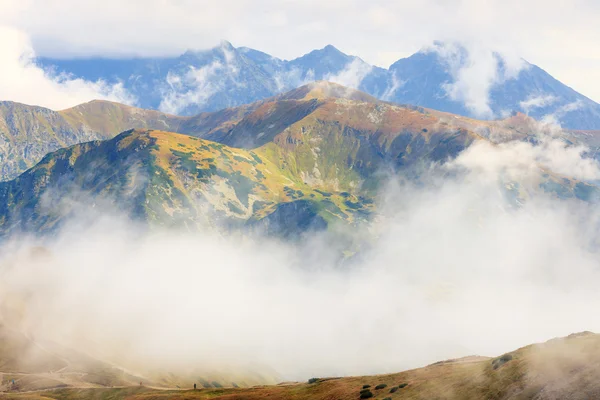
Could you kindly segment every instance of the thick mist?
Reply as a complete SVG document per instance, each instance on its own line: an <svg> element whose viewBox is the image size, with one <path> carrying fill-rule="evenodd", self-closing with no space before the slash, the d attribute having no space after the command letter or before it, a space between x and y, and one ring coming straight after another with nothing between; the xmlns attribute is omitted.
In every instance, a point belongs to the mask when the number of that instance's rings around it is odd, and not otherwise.
<svg viewBox="0 0 600 400"><path fill-rule="evenodd" d="M448 164L432 166L428 184L413 184L393 175L382 191L378 215L370 225L357 227L352 234L363 243L362 250L340 263L336 248L330 246L330 233L315 234L300 243L287 243L264 237L225 236L209 232L195 234L161 230L145 231L127 219L107 213L88 225L69 224L52 239L16 237L2 248L0 303L2 321L35 337L59 342L141 373L149 369L266 367L274 369L283 379L304 379L308 377L393 372L451 358L475 354L495 356L524 345L584 330L600 330L600 322L595 316L599 306L600 256L597 252L598 206L577 200L563 200L534 188L548 171L581 180L599 179L600 171L595 161L584 157L585 148L566 145L562 140L547 136L536 143L512 142L502 144L476 143ZM510 195L516 181L522 193L516 198ZM43 244L43 250L31 251L31 247Z"/></svg>

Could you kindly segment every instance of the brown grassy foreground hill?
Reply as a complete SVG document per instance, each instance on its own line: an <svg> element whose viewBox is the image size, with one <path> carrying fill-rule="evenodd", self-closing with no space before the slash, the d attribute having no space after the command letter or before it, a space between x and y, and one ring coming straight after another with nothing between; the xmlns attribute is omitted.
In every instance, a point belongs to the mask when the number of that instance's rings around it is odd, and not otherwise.
<svg viewBox="0 0 600 400"><path fill-rule="evenodd" d="M600 399L600 334L583 333L525 347L496 358L472 357L436 363L423 368L388 375L319 379L312 383L292 383L273 386L263 386L243 389L233 388L190 390L164 390L141 387L103 388L67 388L35 393L6 394L4 398L25 399L228 399L314 399L329 400L360 399L363 388L369 384L362 397L377 399Z"/></svg>
<svg viewBox="0 0 600 400"><path fill-rule="evenodd" d="M108 388L122 388L136 386L141 381L150 386L165 389L169 388L190 387L194 381L213 388L228 386L249 387L259 384L276 384L279 380L276 374L265 368L259 372L256 366L251 370L244 367L234 371L229 369L214 367L210 369L194 368L181 368L182 372L174 373L171 369L151 370L147 368L143 375L132 373L118 365L103 361L80 351L65 347L53 342L36 339L29 335L9 328L0 323L0 400L5 394L23 393L29 395L46 390L64 388L77 388L77 390Z"/></svg>

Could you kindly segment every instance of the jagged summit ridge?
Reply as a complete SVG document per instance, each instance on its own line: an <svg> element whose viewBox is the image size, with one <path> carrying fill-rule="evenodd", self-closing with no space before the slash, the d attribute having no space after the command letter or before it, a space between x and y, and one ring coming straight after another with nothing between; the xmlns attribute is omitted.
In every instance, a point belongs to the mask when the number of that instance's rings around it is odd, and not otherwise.
<svg viewBox="0 0 600 400"><path fill-rule="evenodd" d="M282 60L260 51L244 47L237 48L228 42L223 42L213 49L187 52L180 57L153 59L109 60L100 58L84 60L65 60L42 58L37 61L43 66L93 81L101 79L107 82L122 82L126 90L139 100L139 106L181 115L191 115L204 111L213 111L265 99L301 86L312 81L327 80L360 90L382 100L425 107L471 117L499 118L513 111L520 111L538 119L551 116L568 129L600 129L600 105L558 81L540 68L522 60L523 68L510 72L499 54L494 53L498 60L496 73L500 78L490 84L487 104L474 105L471 99L452 89L457 80L456 71L472 62L467 49L459 45L438 42L394 63L387 69L370 65L358 57L349 55L330 45L289 61Z"/></svg>

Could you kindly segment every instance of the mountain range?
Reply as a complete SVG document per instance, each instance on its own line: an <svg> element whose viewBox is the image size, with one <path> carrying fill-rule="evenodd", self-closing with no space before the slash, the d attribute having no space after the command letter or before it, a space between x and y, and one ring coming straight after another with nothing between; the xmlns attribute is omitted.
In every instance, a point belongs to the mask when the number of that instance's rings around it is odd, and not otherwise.
<svg viewBox="0 0 600 400"><path fill-rule="evenodd" d="M599 105L561 84L539 68L524 62L517 74L500 55L495 55L498 75L489 92L488 106L496 119L475 119L470 104L451 95L457 69L469 64L469 55L460 47L449 56L438 48L425 50L382 70L329 46L288 62L263 53L225 43L204 52L190 51L177 58L121 60L37 60L46 68L91 80L123 83L145 109L99 99L60 111L6 101L0 103L0 241L26 233L52 239L68 222L87 227L108 213L150 230L158 228L238 234L258 240L271 237L288 242L302 241L307 233L322 233L318 243L338 251L341 262L369 256L369 243L377 234L376 220L385 218L381 194L391 179L419 187L434 187L439 179L448 182L461 181L461 169L444 168L477 145L497 149L508 143L527 149L545 139L539 130L548 128L534 119L550 116L575 129L552 131L552 140L575 151L565 153L580 160L579 144L589 149L582 157L599 159L600 134L586 129L598 127ZM471 398L516 399L597 398L600 336L587 332L519 349L494 358L475 356L443 361L421 368L390 375L337 378L314 377L305 383L294 382L275 385L279 376L252 365L251 371L174 370L108 362L61 345L35 339L26 325L28 292L0 281L0 290L8 300L0 304L0 391L23 392L7 398L103 398L352 399L363 398L392 399ZM534 170L521 179L519 174L493 173L493 191L506 200L502 206L519 208L538 192L575 203L577 207L600 202L600 185L591 178L574 178L562 165L542 165L525 156L527 165L517 164L517 169ZM37 246L29 256L4 257L2 268L18 270L32 260L44 264L52 254ZM179 390L200 382L202 390ZM349 87L321 79L346 82Z"/></svg>
<svg viewBox="0 0 600 400"><path fill-rule="evenodd" d="M471 117L491 119L504 117L514 112L523 112L537 119L551 118L569 129L587 130L600 129L600 105L555 79L541 68L524 60L509 65L499 53L487 52L491 68L485 82L477 82L478 87L490 86L475 98L468 87L463 87L473 76L483 71L470 72L476 60L466 48L457 44L437 42L408 57L399 60L386 69L371 65L358 57L348 55L330 45L290 61L282 60L259 51L244 47L235 47L228 42L223 42L218 47L202 51L188 51L177 57L120 59L97 58L83 59L66 59L38 58L37 63L52 74L81 78L92 81L101 80L111 84L122 83L127 92L137 99L137 106L180 115L189 115L252 103L318 80L328 80L363 91L382 100L425 107Z"/></svg>
<svg viewBox="0 0 600 400"><path fill-rule="evenodd" d="M266 100L213 113L204 113L191 117L178 117L108 102L96 101L57 113L21 105L11 105L10 109L24 110L16 117L10 113L6 120L18 120L26 139L41 117L60 141L81 139L68 129L108 140L94 140L59 149L44 156L39 163L12 180L0 183L0 234L23 231L50 232L72 217L93 216L89 204L100 210L116 210L153 226L182 226L192 230L204 228L258 230L284 238L295 238L307 231L322 230L339 223L355 225L370 218L376 208L377 194L391 171L417 181L432 163L445 163L477 141L496 143L511 140L529 140L534 131L534 120L520 113L500 121L483 121L413 106L400 106L382 101L362 92L327 82L316 82ZM596 201L599 192L596 186L548 172L533 186L521 183L512 194L523 201L531 191L550 191L562 197ZM578 136L566 133L565 141L592 143L595 136ZM123 128L130 128L115 136Z"/></svg>

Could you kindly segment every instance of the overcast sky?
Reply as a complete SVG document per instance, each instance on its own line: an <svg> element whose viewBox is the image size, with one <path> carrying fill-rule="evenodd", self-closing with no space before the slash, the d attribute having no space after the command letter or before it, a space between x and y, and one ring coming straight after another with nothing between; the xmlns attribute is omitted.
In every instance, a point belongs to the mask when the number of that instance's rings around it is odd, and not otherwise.
<svg viewBox="0 0 600 400"><path fill-rule="evenodd" d="M434 40L454 40L474 42L520 56L546 70L560 80L596 101L600 100L600 1L596 0L218 0L0 0L0 24L17 30L31 42L36 55L64 57L98 55L125 57L135 55L175 55L189 48L201 49L214 46L222 39L230 40L235 46L248 46L285 59L295 58L313 49L332 44L347 53L359 56L370 63L386 67L398 59L411 54ZM9 47L8 38L0 36L0 48Z"/></svg>

